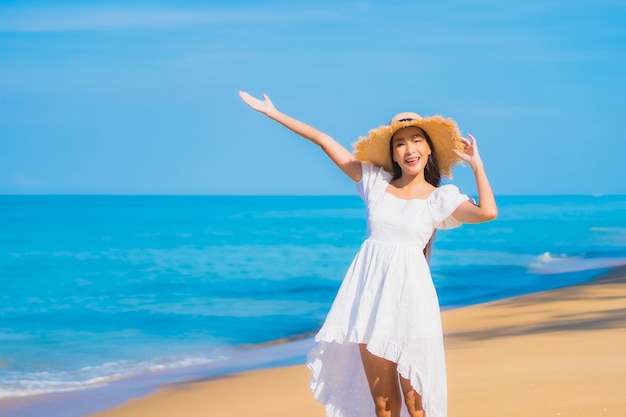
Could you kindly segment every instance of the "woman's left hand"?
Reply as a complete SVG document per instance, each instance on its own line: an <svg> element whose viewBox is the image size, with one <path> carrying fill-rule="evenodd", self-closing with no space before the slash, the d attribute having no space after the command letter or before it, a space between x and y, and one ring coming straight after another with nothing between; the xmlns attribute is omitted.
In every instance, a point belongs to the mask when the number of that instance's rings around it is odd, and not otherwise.
<svg viewBox="0 0 626 417"><path fill-rule="evenodd" d="M498 211L494 195L486 175L482 161L479 154L476 140L472 135L468 134L468 138L461 138L464 145L462 151L453 148L454 153L464 162L470 165L473 171L476 181L479 204L477 205L473 204L469 201L464 202L453 212L453 216L458 220L465 223L479 223L495 219L498 215Z"/></svg>
<svg viewBox="0 0 626 417"><path fill-rule="evenodd" d="M462 152L454 148L453 151L462 161L467 163L475 171L482 163L478 149L477 143L475 138L471 134L467 134L468 138L460 137L464 145L464 148Z"/></svg>

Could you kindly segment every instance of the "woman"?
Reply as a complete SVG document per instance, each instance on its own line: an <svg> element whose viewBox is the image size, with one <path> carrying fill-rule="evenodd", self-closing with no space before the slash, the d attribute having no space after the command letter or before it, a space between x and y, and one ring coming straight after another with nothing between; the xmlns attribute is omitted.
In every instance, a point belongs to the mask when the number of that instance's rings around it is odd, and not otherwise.
<svg viewBox="0 0 626 417"><path fill-rule="evenodd" d="M494 219L497 215L497 208L474 137L462 138L454 121L437 116L424 118L414 113L402 113L393 118L389 125L379 127L357 142L354 154L326 134L277 110L266 94L262 101L240 91L240 97L252 108L319 146L342 171L356 183L359 193L366 202L368 214L368 236L352 263L322 328L315 338L317 345L309 354L308 365L313 373L311 387L317 399L326 405L326 415L336 417L363 417L372 415L371 398L376 417L445 417L447 412L445 361L439 307L426 256L435 230L456 227L463 223L478 223ZM461 160L473 169L478 191L479 204L474 203L453 185L438 186L442 176L451 176L452 167Z"/></svg>

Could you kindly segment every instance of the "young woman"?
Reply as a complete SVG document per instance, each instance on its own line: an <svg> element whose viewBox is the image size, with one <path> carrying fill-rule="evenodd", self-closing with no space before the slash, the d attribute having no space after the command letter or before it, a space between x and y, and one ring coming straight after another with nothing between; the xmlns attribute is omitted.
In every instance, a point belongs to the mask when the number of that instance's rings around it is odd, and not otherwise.
<svg viewBox="0 0 626 417"><path fill-rule="evenodd" d="M497 215L497 207L474 137L462 138L454 121L437 116L424 118L412 112L396 115L389 124L372 130L355 144L355 153L351 152L326 134L277 110L266 94L262 100L240 91L240 97L252 108L319 146L342 171L357 184L357 189L367 205L368 236L351 264L323 326L315 338L317 346L309 353L308 365L313 373L311 387L316 398L326 405L326 415L334 417L397 417L446 417L447 411L446 373L439 305L429 269L427 258L434 230L493 220ZM479 205L451 185L439 186L441 177L451 175L452 167L461 160L473 169L477 186Z"/></svg>

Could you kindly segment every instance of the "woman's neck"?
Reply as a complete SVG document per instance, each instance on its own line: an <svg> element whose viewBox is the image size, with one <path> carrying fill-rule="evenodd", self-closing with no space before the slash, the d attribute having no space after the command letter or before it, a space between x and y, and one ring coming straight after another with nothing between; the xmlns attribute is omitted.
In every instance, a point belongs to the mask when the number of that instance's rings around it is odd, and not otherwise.
<svg viewBox="0 0 626 417"><path fill-rule="evenodd" d="M416 198L421 199L425 198L436 188L425 180L423 173L416 175L410 175L404 174L398 179L391 181L390 185L388 188L388 192L398 197L406 199L411 199Z"/></svg>
<svg viewBox="0 0 626 417"><path fill-rule="evenodd" d="M403 173L401 177L393 181L392 182L395 187L400 188L420 188L428 184L422 172L414 175L408 174Z"/></svg>

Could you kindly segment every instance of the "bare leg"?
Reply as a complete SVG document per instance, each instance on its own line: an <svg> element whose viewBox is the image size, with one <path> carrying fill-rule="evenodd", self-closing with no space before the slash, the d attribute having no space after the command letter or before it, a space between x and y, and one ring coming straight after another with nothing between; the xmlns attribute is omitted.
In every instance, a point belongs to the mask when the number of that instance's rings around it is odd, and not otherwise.
<svg viewBox="0 0 626 417"><path fill-rule="evenodd" d="M423 409L422 401L422 397L411 385L409 380L404 378L400 376L400 382L401 386L408 412L411 417L425 417L425 412Z"/></svg>
<svg viewBox="0 0 626 417"><path fill-rule="evenodd" d="M400 389L398 380L397 365L393 362L387 360L374 355L367 350L364 344L359 345L363 365L375 406L375 412L377 417L400 417L401 398Z"/></svg>

